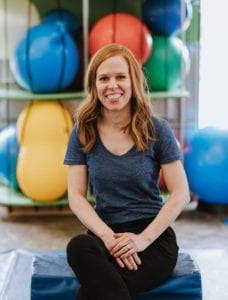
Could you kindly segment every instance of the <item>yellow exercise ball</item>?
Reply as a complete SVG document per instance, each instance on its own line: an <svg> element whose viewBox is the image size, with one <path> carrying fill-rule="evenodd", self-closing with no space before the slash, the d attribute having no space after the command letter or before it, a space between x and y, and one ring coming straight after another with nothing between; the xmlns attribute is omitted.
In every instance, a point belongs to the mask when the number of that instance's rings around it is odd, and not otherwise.
<svg viewBox="0 0 228 300"><path fill-rule="evenodd" d="M17 125L19 148L16 170L17 179L19 186L24 194L31 199L38 201L53 201L58 199L66 193L67 189L67 167L63 165L63 162L69 137L73 126L73 122L70 114L66 108L60 103L56 101L43 101L34 101L23 109L18 118Z"/></svg>

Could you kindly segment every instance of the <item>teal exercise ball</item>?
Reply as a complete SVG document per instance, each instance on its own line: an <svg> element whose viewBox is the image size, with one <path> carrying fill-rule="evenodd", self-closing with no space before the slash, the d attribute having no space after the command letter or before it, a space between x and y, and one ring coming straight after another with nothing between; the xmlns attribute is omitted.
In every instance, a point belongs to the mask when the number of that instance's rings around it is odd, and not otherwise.
<svg viewBox="0 0 228 300"><path fill-rule="evenodd" d="M16 168L19 149L17 137L17 133L16 124L11 124L3 128L0 132L0 180L4 183L10 184L13 188L18 189L18 185L16 177Z"/></svg>
<svg viewBox="0 0 228 300"><path fill-rule="evenodd" d="M213 127L206 127L198 130L189 138L184 154L184 165L191 191L200 198L198 199L204 203L217 204L228 204L228 180L227 176L228 172L228 130L224 130Z"/></svg>
<svg viewBox="0 0 228 300"><path fill-rule="evenodd" d="M167 36L153 36L153 50L147 62L143 67L145 75L146 76L149 88L152 91L167 91L172 90L180 86L183 79L188 73L190 69L190 59L189 52L186 46L181 39L175 36L165 37Z"/></svg>
<svg viewBox="0 0 228 300"><path fill-rule="evenodd" d="M71 84L77 74L79 63L79 58L78 49L72 37L68 32L62 22L58 22L54 24L46 23L40 24L29 29L16 48L10 65L13 76L17 84L24 89L29 90L35 93L50 93L63 91Z"/></svg>

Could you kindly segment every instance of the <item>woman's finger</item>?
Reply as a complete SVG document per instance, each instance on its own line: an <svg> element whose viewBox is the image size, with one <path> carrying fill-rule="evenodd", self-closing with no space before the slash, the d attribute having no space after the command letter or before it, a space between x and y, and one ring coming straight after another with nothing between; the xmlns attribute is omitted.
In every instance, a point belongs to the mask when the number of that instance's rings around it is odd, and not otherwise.
<svg viewBox="0 0 228 300"><path fill-rule="evenodd" d="M116 258L116 261L118 265L122 268L126 267L125 266L123 262L120 258Z"/></svg>
<svg viewBox="0 0 228 300"><path fill-rule="evenodd" d="M140 265L141 264L141 260L138 255L138 253L133 253L132 256L134 259L137 265Z"/></svg>
<svg viewBox="0 0 228 300"><path fill-rule="evenodd" d="M138 268L138 267L134 260L132 256L128 256L130 257L124 258L122 260L127 268L130 270L137 270Z"/></svg>
<svg viewBox="0 0 228 300"><path fill-rule="evenodd" d="M122 255L127 252L131 249L131 247L129 243L129 241L124 241L120 243L119 243L114 247L111 249L110 254L114 256L115 257L121 256Z"/></svg>

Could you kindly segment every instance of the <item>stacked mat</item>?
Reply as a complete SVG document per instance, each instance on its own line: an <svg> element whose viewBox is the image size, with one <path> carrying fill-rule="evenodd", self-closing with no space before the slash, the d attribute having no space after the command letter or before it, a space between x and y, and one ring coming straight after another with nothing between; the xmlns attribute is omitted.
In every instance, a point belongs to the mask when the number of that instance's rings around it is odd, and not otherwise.
<svg viewBox="0 0 228 300"><path fill-rule="evenodd" d="M65 250L48 250L26 251L20 249L12 250L0 252L0 300L72 300L76 300L76 292L79 287L79 283L68 264L67 265ZM198 267L190 255L183 252L179 254L177 264L171 277L158 287L143 293L132 299L133 300L202 300L202 295L201 276Z"/></svg>

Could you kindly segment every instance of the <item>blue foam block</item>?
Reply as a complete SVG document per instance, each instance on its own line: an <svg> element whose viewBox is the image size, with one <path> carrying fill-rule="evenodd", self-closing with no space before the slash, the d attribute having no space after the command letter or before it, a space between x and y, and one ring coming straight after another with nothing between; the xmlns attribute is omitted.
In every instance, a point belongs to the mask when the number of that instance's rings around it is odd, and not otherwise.
<svg viewBox="0 0 228 300"><path fill-rule="evenodd" d="M50 250L34 256L33 263L31 285L31 300L66 300L64 299L72 300L76 300L76 293L79 286L79 282L68 265L66 259L65 250L50 251ZM131 300L202 300L202 294L201 277L200 272L196 264L189 254L185 253L180 253L178 259L177 264L171 277L158 287L150 290L135 297Z"/></svg>
<svg viewBox="0 0 228 300"><path fill-rule="evenodd" d="M60 250L56 252L48 251L43 254L37 255L34 257L32 273L31 294L31 300L37 299L42 300L46 299L51 300L53 299L58 300L62 299L63 300L76 300L76 293L79 286L79 283L77 279L68 264L66 260L65 250Z"/></svg>

